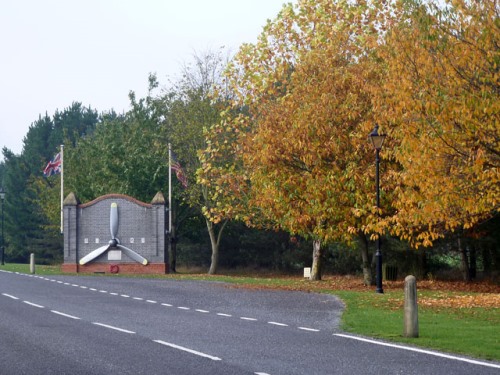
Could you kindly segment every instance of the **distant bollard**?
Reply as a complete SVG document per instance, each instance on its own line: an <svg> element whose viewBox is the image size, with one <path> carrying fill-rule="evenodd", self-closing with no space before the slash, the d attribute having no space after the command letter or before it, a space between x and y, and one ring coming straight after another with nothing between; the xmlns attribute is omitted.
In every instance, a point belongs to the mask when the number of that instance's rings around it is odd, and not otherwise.
<svg viewBox="0 0 500 375"><path fill-rule="evenodd" d="M35 273L35 255L36 254L32 253L30 255L30 273L33 274Z"/></svg>
<svg viewBox="0 0 500 375"><path fill-rule="evenodd" d="M417 298L416 277L410 275L405 278L404 291L404 329L403 336L413 338L419 337L418 311L417 302Z"/></svg>

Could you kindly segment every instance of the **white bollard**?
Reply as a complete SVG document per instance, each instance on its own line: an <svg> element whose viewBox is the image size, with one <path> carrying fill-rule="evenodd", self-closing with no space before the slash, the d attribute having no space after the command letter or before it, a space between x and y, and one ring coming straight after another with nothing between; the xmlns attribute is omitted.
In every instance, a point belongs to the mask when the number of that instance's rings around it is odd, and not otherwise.
<svg viewBox="0 0 500 375"><path fill-rule="evenodd" d="M35 273L35 255L36 254L32 253L30 255L30 273L33 274Z"/></svg>
<svg viewBox="0 0 500 375"><path fill-rule="evenodd" d="M417 302L417 298L416 277L410 275L405 278L404 291L404 329L403 336L406 337L415 338L419 337L418 310Z"/></svg>

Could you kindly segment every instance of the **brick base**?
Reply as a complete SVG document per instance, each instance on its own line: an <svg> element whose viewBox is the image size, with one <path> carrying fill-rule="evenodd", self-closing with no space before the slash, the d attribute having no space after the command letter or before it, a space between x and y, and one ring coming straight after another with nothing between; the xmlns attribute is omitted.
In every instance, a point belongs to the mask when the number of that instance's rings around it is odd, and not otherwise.
<svg viewBox="0 0 500 375"><path fill-rule="evenodd" d="M64 263L61 268L62 272L67 273L102 273L139 274L168 274L168 264L162 263L151 263L145 266L138 263L92 263L84 265L72 264ZM112 266L117 266L118 268Z"/></svg>

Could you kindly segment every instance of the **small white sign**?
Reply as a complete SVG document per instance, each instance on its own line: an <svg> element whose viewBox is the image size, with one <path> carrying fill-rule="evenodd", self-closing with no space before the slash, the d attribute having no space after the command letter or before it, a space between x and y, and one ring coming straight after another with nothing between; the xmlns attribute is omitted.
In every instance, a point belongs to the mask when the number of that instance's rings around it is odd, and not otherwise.
<svg viewBox="0 0 500 375"><path fill-rule="evenodd" d="M304 278L310 278L311 274L311 268L309 267L305 267L304 270Z"/></svg>
<svg viewBox="0 0 500 375"><path fill-rule="evenodd" d="M145 242L145 238L141 238L141 243L144 244Z"/></svg>
<svg viewBox="0 0 500 375"><path fill-rule="evenodd" d="M84 238L84 243L87 244L89 243L89 239L88 238Z"/></svg>
<svg viewBox="0 0 500 375"><path fill-rule="evenodd" d="M107 254L108 254L108 260L113 261L121 261L122 259L122 252L119 250L109 250Z"/></svg>
<svg viewBox="0 0 500 375"><path fill-rule="evenodd" d="M130 238L130 241L128 241L132 244L133 244L135 240L133 239L135 238Z"/></svg>
<svg viewBox="0 0 500 375"><path fill-rule="evenodd" d="M96 244L99 244L99 238L96 238L95 241Z"/></svg>

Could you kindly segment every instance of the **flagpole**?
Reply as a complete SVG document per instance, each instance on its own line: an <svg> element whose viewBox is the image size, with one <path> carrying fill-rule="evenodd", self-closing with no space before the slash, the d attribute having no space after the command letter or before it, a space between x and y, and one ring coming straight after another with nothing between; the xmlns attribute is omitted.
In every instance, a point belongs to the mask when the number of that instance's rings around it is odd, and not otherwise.
<svg viewBox="0 0 500 375"><path fill-rule="evenodd" d="M61 188L60 195L60 233L63 234L63 204L64 196L63 198L64 190L64 145L61 145L60 148L61 171L61 179L60 184Z"/></svg>
<svg viewBox="0 0 500 375"><path fill-rule="evenodd" d="M169 142L168 147L168 203L169 221L168 228L169 236L171 236L172 226L172 203L171 172L171 145Z"/></svg>

